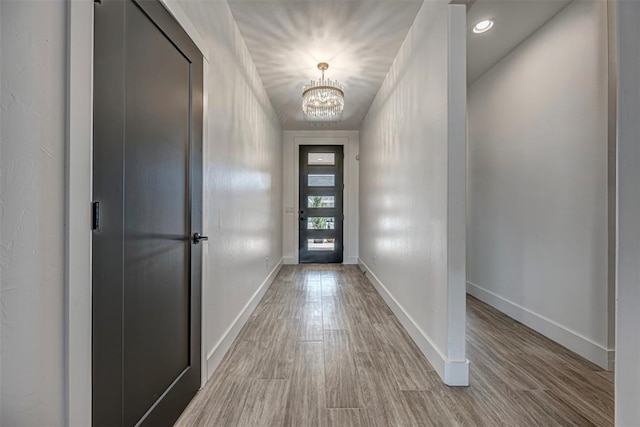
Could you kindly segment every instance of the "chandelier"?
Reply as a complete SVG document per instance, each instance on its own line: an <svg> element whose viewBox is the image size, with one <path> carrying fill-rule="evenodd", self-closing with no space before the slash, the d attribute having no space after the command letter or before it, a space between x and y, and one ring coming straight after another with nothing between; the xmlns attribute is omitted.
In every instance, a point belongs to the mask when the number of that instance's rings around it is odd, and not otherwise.
<svg viewBox="0 0 640 427"><path fill-rule="evenodd" d="M337 81L329 79L325 80L324 73L330 66L326 63L318 63L318 69L322 71L322 75L321 79L317 81L313 80L305 86L302 95L302 108L306 121L317 123L327 123L336 122L341 119L344 106L344 95L343 86Z"/></svg>

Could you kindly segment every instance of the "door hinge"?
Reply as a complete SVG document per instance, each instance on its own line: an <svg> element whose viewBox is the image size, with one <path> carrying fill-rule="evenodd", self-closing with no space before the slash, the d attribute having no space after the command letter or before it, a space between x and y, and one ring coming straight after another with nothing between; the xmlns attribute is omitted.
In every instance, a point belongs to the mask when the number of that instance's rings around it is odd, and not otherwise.
<svg viewBox="0 0 640 427"><path fill-rule="evenodd" d="M100 202L98 201L93 201L92 204L92 230L95 231L100 231Z"/></svg>

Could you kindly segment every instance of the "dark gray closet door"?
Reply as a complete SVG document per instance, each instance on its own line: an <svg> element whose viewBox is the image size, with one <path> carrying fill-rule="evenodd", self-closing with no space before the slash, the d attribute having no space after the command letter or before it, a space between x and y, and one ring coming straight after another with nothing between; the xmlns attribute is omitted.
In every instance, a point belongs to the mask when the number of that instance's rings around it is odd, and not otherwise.
<svg viewBox="0 0 640 427"><path fill-rule="evenodd" d="M193 243L192 234L201 232L202 146L202 55L177 23L158 1L105 0L95 5L94 139L94 198L99 204L99 228L93 238L93 426L171 426L200 386L201 358L200 354L201 244Z"/></svg>

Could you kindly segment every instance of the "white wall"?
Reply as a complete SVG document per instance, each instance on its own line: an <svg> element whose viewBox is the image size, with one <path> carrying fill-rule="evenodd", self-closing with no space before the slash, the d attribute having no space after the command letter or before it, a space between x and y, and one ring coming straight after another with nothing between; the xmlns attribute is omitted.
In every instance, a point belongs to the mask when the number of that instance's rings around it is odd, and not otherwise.
<svg viewBox="0 0 640 427"><path fill-rule="evenodd" d="M1 209L0 214L1 339L0 344L0 426L65 426L64 283L65 247L64 219L65 193L65 160L67 44L67 2L1 1L0 6L0 104L2 111L0 130ZM206 76L209 107L206 123L209 137L205 142L205 230L211 237L205 257L204 295L205 347L213 351L209 373L232 339L243 318L242 311L263 283L267 283L282 263L282 130L226 3L184 2L184 9L206 41L211 62ZM216 347L239 316L236 328Z"/></svg>
<svg viewBox="0 0 640 427"><path fill-rule="evenodd" d="M445 382L452 385L466 385L468 368L465 357L464 215L465 211L465 118L466 52L465 5L449 6L446 1L425 1L422 6L360 130L360 257L363 268Z"/></svg>
<svg viewBox="0 0 640 427"><path fill-rule="evenodd" d="M617 3L618 10L617 25L619 69L618 74L618 139L617 144L618 188L617 279L617 341L615 386L616 406L616 425L622 427L636 426L640 417L640 328L640 241L640 67L640 25L640 2L632 1L622 1Z"/></svg>
<svg viewBox="0 0 640 427"><path fill-rule="evenodd" d="M605 1L574 1L474 83L469 90L469 111L468 270L469 292L606 369L611 355L608 351L608 256L607 159L608 139L607 10Z"/></svg>
<svg viewBox="0 0 640 427"><path fill-rule="evenodd" d="M299 177L298 173L299 151L300 145L344 145L344 180L345 184L344 199L344 249L343 264L357 264L358 259L359 205L359 162L355 159L359 152L359 131L327 131L319 130L317 131L284 131L283 156L284 161L283 198L283 230L284 264L298 264L299 227L298 223L299 197Z"/></svg>
<svg viewBox="0 0 640 427"><path fill-rule="evenodd" d="M204 164L204 232L210 236L204 257L205 271L203 282L204 344L207 351L209 377L226 351L259 297L282 263L282 128L226 2L202 2L180 1L179 4L202 37L209 48L208 83L208 139L205 143Z"/></svg>
<svg viewBox="0 0 640 427"><path fill-rule="evenodd" d="M0 395L0 426L61 426L64 422L64 386L63 382L64 348L64 194L66 63L66 6L64 1L37 2L1 1L0 6L0 98L1 120L0 172L1 176L0 201L1 348Z"/></svg>

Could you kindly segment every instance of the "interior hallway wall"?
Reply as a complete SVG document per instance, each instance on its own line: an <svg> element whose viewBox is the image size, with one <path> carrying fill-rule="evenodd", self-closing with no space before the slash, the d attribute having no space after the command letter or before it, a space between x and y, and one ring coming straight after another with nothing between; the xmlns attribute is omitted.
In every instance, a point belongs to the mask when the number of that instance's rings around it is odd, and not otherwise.
<svg viewBox="0 0 640 427"><path fill-rule="evenodd" d="M608 348L608 180L607 176L608 124L608 85L607 9L605 1L574 1L474 83L469 90L468 276L470 293L606 369L613 356L613 349Z"/></svg>
<svg viewBox="0 0 640 427"><path fill-rule="evenodd" d="M247 316L282 264L282 128L227 3L223 1L206 2L178 1L180 5L208 46L209 60L207 80L208 102L207 112L208 138L204 143L204 231L210 238L205 247L203 288L204 344L207 351L209 377L235 337Z"/></svg>
<svg viewBox="0 0 640 427"><path fill-rule="evenodd" d="M449 6L447 1L425 1L370 109L360 131L360 262L367 274L444 381L451 385L467 385L468 367L465 354L465 273L464 269L465 233L465 194L466 22L466 10L464 5Z"/></svg>
<svg viewBox="0 0 640 427"><path fill-rule="evenodd" d="M0 425L17 427L48 426L64 426L65 409L64 394L64 244L66 104L66 2L55 0L46 2L0 1L0 173L1 177L0 200L0 303L1 322L0 345Z"/></svg>
<svg viewBox="0 0 640 427"><path fill-rule="evenodd" d="M341 131L312 130L308 131L284 131L283 154L284 163L283 180L283 201L284 205L283 220L284 227L283 236L284 264L298 264L298 243L299 223L298 216L299 206L298 167L296 169L297 155L300 145L344 144L344 177L345 181L344 204L344 212L345 217L343 243L344 241L344 251L343 264L357 264L358 260L359 206L359 162L355 159L359 152L359 131Z"/></svg>

